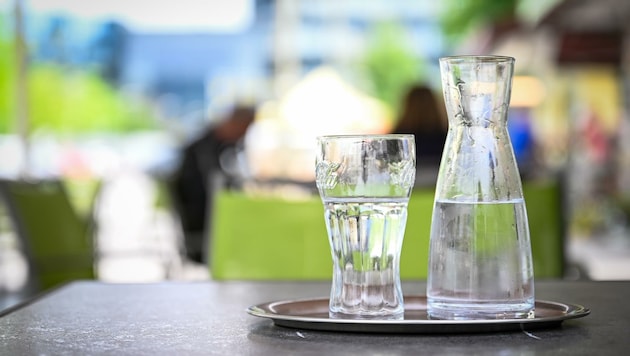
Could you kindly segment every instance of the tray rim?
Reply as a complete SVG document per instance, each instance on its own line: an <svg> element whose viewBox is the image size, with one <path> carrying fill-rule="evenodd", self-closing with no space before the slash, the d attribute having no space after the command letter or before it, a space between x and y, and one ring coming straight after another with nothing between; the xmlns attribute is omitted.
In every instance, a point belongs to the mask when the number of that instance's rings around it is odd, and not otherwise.
<svg viewBox="0 0 630 356"><path fill-rule="evenodd" d="M422 319L417 318L396 320L378 319L337 319L326 317L305 316L294 314L280 314L272 311L271 307L275 305L287 305L301 303L328 303L329 298L324 297L304 298L273 301L252 305L245 310L252 316L270 319L277 325L286 327L328 331L381 332L441 333L454 332L476 332L524 329L525 326L535 328L542 328L559 325L566 320L584 317L590 314L590 309L578 304L536 299L535 304L537 308L544 306L555 306L555 309L566 309L560 316L535 317L530 319L486 319L464 320L444 320ZM425 295L404 295L405 300L414 299L426 299ZM438 330L428 330L429 327L438 327ZM421 311L425 309L414 308L409 310ZM397 328L390 330L386 328L393 326ZM476 331L474 327L482 327Z"/></svg>

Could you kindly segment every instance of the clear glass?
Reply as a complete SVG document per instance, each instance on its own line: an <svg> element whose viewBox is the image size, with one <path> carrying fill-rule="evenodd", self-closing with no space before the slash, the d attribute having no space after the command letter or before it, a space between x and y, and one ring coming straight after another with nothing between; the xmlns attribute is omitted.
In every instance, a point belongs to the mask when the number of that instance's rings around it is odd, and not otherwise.
<svg viewBox="0 0 630 356"><path fill-rule="evenodd" d="M534 317L534 284L529 229L521 181L507 129L507 115L511 89L514 61L512 57L486 56L441 57L440 66L444 97L449 119L449 128L437 182L431 229L427 294L429 316L437 319L499 319Z"/></svg>
<svg viewBox="0 0 630 356"><path fill-rule="evenodd" d="M413 135L358 135L354 136L319 136L316 159L316 183L324 205L326 224L333 262L333 275L330 302L330 315L335 318L388 319L398 319L403 317L404 306L399 273L399 262L407 216L407 206L415 178L415 143Z"/></svg>

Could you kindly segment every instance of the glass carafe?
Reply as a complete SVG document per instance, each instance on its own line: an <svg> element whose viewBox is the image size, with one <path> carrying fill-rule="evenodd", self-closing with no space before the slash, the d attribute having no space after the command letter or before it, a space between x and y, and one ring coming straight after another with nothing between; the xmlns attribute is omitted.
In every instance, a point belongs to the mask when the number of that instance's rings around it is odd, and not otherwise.
<svg viewBox="0 0 630 356"><path fill-rule="evenodd" d="M428 312L432 319L500 319L533 317L534 305L534 282L528 222L521 181L507 129L507 117L512 81L514 58L495 56L462 56L440 58L440 67L444 97L449 121L449 128L437 181L431 229L427 294Z"/></svg>

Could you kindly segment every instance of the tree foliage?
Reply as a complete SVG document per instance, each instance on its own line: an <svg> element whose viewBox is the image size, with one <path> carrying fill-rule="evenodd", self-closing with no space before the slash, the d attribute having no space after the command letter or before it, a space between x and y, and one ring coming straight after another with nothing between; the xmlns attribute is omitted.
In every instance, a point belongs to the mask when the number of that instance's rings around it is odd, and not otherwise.
<svg viewBox="0 0 630 356"><path fill-rule="evenodd" d="M14 96L13 91L15 79L14 75L15 71L14 68L13 47L10 41L8 40L3 27L4 22L0 16L0 133L7 132L10 128L10 122L13 111Z"/></svg>
<svg viewBox="0 0 630 356"><path fill-rule="evenodd" d="M98 75L90 72L75 70L67 70L51 65L38 65L30 69L28 87L31 100L29 105L30 123L33 128L44 128L59 132L130 131L149 128L153 126L153 121L147 108L126 98L119 92L115 90Z"/></svg>
<svg viewBox="0 0 630 356"><path fill-rule="evenodd" d="M372 86L373 95L380 99L390 107L395 114L400 104L403 93L413 83L422 79L423 61L414 54L405 40L405 34L401 27L393 23L382 23L375 28L362 62L366 74Z"/></svg>
<svg viewBox="0 0 630 356"><path fill-rule="evenodd" d="M519 4L519 0L445 0L444 5L444 11L441 18L441 24L444 32L449 40L456 42L472 30L482 25L513 17Z"/></svg>
<svg viewBox="0 0 630 356"><path fill-rule="evenodd" d="M62 133L100 132L122 132L152 128L156 125L148 104L136 100L132 100L106 82L97 74L85 69L64 67L57 64L30 61L27 78L27 108L29 133L39 129ZM16 80L15 47L1 18L0 20L0 133L14 132L16 127L15 118Z"/></svg>

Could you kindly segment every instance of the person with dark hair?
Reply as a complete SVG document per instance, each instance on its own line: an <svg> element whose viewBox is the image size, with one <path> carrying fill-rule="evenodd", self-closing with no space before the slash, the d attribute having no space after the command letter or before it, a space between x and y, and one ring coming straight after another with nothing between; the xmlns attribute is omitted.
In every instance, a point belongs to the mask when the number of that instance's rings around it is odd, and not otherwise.
<svg viewBox="0 0 630 356"><path fill-rule="evenodd" d="M392 133L415 135L417 164L416 184L427 185L434 184L436 179L447 133L447 121L444 107L429 87L421 85L413 85L407 92L403 99L398 121Z"/></svg>
<svg viewBox="0 0 630 356"><path fill-rule="evenodd" d="M223 168L221 164L221 156L229 150L233 150L242 140L255 117L255 109L251 107L239 106L234 109L227 118L216 125L210 127L200 136L184 147L181 162L174 175L171 184L173 204L179 216L184 234L184 242L188 259L201 263L207 263L207 244L212 204L213 190L230 185L233 179Z"/></svg>

